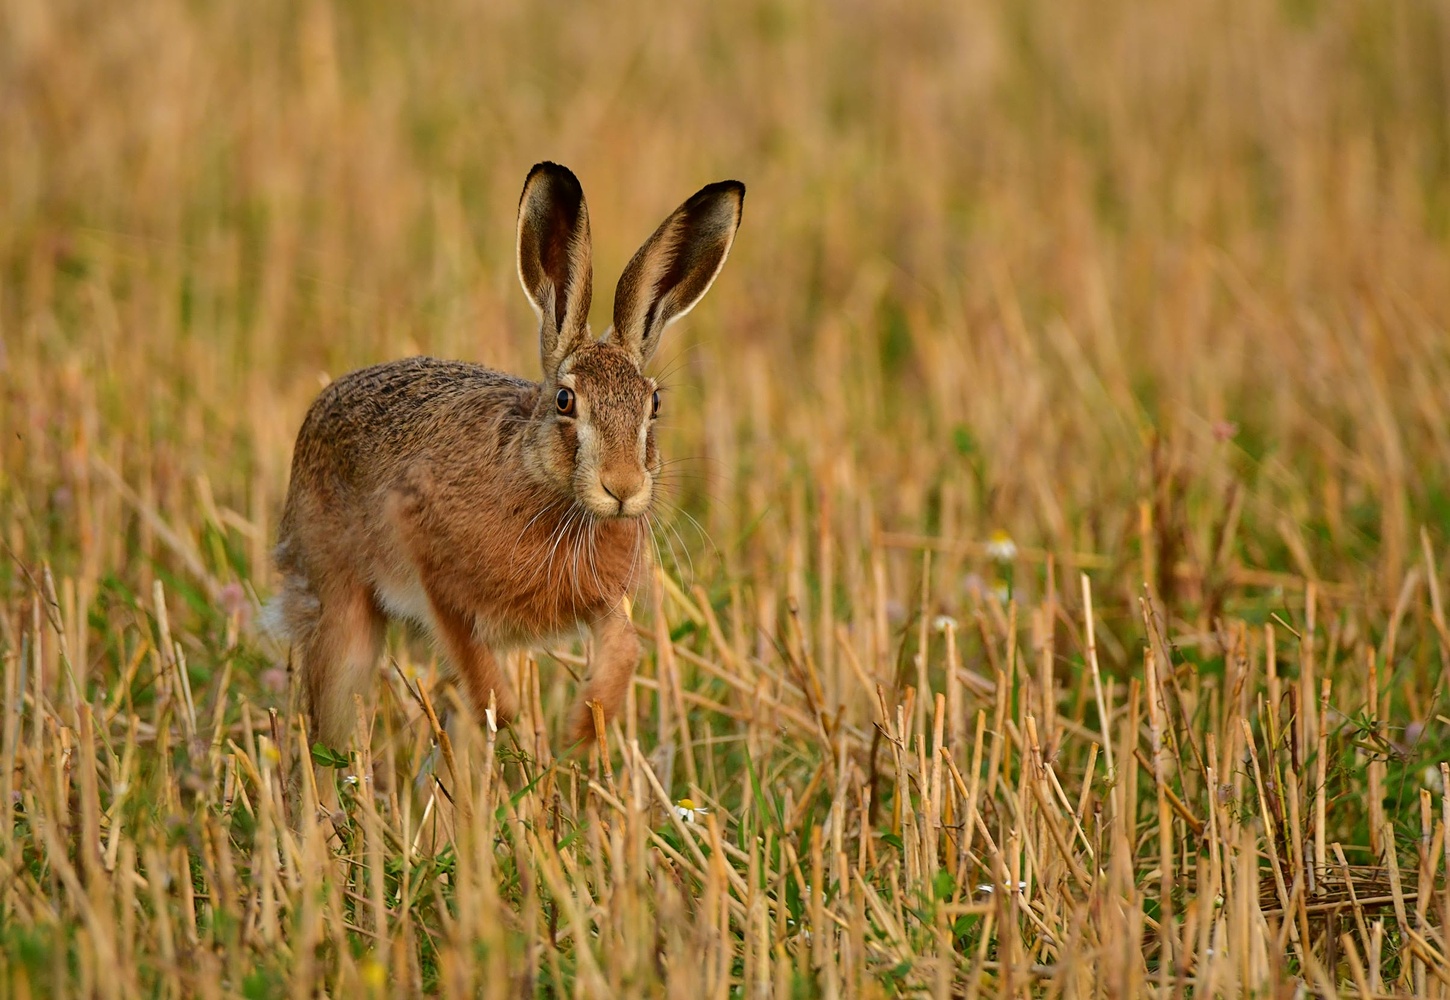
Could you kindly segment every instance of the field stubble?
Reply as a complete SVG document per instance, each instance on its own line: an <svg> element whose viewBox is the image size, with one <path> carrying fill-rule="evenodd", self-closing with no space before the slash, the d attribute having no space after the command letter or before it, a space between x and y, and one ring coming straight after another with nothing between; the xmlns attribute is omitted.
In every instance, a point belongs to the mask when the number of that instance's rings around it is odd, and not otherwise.
<svg viewBox="0 0 1450 1000"><path fill-rule="evenodd" d="M14 810L0 829L0 991L8 995L740 995L1042 995L1447 994L1447 632L1442 591L1450 510L1450 19L1443 5L1295 2L612 5L145 3L9 3L0 8L0 513L1 799ZM398 630L356 747L308 749L280 650L255 629L295 427L327 375L419 350L534 373L530 318L513 276L513 209L523 171L545 156L574 166L589 193L600 282L610 282L654 220L706 180L738 175L751 189L737 250L711 297L663 346L670 506L635 619L649 648L624 718L594 755L555 756L578 647L511 657L525 710L511 729L435 733L434 653ZM436 737L435 779L413 782Z"/></svg>

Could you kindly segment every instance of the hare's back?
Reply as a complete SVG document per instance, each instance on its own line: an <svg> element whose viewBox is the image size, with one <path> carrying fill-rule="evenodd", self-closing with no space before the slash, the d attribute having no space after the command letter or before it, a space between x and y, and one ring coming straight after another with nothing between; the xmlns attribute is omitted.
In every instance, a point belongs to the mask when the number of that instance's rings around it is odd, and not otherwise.
<svg viewBox="0 0 1450 1000"><path fill-rule="evenodd" d="M412 357L359 369L338 378L323 390L310 408L298 436L294 454L292 488L315 486L362 486L375 481L384 466L411 458L449 434L456 423L497 421L501 412L524 406L537 384L475 364L424 357Z"/></svg>

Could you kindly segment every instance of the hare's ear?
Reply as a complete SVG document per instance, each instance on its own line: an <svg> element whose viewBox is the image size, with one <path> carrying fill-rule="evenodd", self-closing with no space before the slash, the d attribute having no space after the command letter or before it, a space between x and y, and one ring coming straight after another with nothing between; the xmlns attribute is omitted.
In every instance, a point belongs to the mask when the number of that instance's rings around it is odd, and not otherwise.
<svg viewBox="0 0 1450 1000"><path fill-rule="evenodd" d="M665 326L689 312L710 287L727 258L741 219L745 189L738 181L722 181L702 188L667 218L631 259L619 281L613 311L613 327L608 339L628 351L641 368L654 352Z"/></svg>
<svg viewBox="0 0 1450 1000"><path fill-rule="evenodd" d="M591 241L587 209L581 185L571 170L548 161L534 165L527 177L520 200L517 239L517 264L521 283L540 319L541 357L545 374L550 376L578 342L587 337L587 322L592 293Z"/></svg>

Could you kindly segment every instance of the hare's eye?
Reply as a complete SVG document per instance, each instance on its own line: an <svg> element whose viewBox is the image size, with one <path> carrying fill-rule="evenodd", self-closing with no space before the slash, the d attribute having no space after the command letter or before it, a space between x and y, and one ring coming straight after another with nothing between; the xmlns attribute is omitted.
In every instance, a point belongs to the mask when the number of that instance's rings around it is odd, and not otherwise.
<svg viewBox="0 0 1450 1000"><path fill-rule="evenodd" d="M555 396L556 408L559 414L569 416L574 415L576 399L575 394L570 388L560 388Z"/></svg>
<svg viewBox="0 0 1450 1000"><path fill-rule="evenodd" d="M652 405L651 416L654 417L658 415L660 407L660 394L658 390L653 392L652 401Z"/></svg>

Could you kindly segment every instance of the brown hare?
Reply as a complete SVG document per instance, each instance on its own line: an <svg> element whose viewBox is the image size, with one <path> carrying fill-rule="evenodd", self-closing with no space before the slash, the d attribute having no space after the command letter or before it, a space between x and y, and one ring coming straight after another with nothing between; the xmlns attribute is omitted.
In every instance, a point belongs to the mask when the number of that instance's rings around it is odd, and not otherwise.
<svg viewBox="0 0 1450 1000"><path fill-rule="evenodd" d="M732 180L705 186L668 217L630 260L617 287L612 326L597 340L587 326L592 284L590 227L582 189L572 171L544 162L529 171L516 224L518 277L540 320L542 382L533 382L474 364L416 356L355 371L331 383L312 404L298 435L275 559L283 581L275 608L281 633L292 640L315 740L343 747L355 721L354 696L371 692L388 616L418 621L434 635L479 719L492 698L505 719L516 705L495 653L588 626L594 639L588 673L570 727L574 740L593 732L589 702L601 702L606 718L618 712L642 650L623 605L644 567L648 514L662 465L653 430L660 403L656 382L642 372L667 325L686 314L707 291L727 258L742 214L744 186Z"/></svg>

